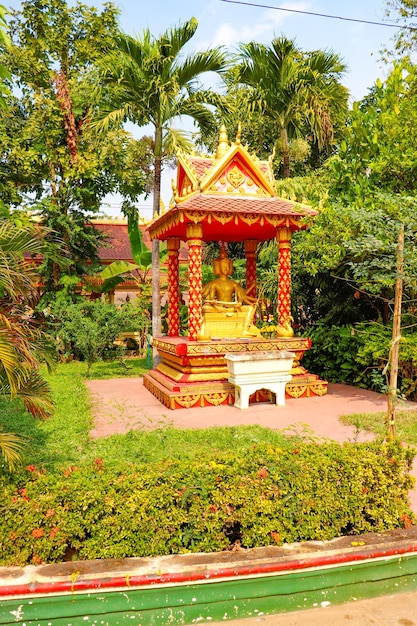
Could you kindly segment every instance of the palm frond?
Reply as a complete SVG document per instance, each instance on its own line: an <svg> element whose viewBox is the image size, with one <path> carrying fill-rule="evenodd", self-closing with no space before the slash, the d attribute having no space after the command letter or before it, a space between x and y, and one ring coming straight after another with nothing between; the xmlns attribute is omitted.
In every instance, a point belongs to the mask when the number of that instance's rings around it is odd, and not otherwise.
<svg viewBox="0 0 417 626"><path fill-rule="evenodd" d="M194 35L198 26L198 20L193 16L191 19L175 27L173 27L167 30L158 38L157 42L162 55L166 58L175 59L181 52L184 47Z"/></svg>
<svg viewBox="0 0 417 626"><path fill-rule="evenodd" d="M22 452L27 445L27 441L21 436L11 433L0 431L0 451L1 455L9 467L9 470L12 471L20 464L21 460Z"/></svg>
<svg viewBox="0 0 417 626"><path fill-rule="evenodd" d="M22 400L26 409L35 417L43 419L48 417L53 413L54 407L50 389L48 385L39 372L32 370L19 388L19 396Z"/></svg>
<svg viewBox="0 0 417 626"><path fill-rule="evenodd" d="M192 142L191 137L189 132L168 127L165 129L164 140L164 155L168 157L173 156L178 148L187 153L191 152L194 146Z"/></svg>
<svg viewBox="0 0 417 626"><path fill-rule="evenodd" d="M216 48L201 52L198 52L193 55L188 57L183 62L177 62L174 66L179 86L183 87L187 86L190 91L195 91L200 85L197 79L207 72L215 72L220 74L228 70L229 64L227 53L223 48Z"/></svg>

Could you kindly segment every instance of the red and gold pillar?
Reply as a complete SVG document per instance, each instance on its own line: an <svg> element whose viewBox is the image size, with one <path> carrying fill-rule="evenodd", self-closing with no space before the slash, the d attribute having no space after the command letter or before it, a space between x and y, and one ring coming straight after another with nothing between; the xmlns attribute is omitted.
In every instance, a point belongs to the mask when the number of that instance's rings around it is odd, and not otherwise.
<svg viewBox="0 0 417 626"><path fill-rule="evenodd" d="M168 337L179 336L180 332L179 299L179 257L180 239L173 237L167 239L168 259Z"/></svg>
<svg viewBox="0 0 417 626"><path fill-rule="evenodd" d="M291 233L290 229L285 227L277 230L278 254L278 304L277 308L278 320L278 325L283 325L286 320L287 316L291 314Z"/></svg>
<svg viewBox="0 0 417 626"><path fill-rule="evenodd" d="M197 340L197 336L201 326L202 308L202 278L201 257L202 235L202 224L187 224L186 234L189 251L188 284L189 295L188 298L188 335L190 340Z"/></svg>
<svg viewBox="0 0 417 626"><path fill-rule="evenodd" d="M258 242L255 240L246 240L244 243L244 247L246 258L246 291L249 296L256 298L256 266L257 264L256 259L256 255Z"/></svg>

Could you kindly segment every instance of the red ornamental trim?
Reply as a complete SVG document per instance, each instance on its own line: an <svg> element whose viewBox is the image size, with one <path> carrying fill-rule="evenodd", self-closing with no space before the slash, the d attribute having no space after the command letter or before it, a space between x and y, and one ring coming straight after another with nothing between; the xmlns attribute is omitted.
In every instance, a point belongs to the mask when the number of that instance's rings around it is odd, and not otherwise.
<svg viewBox="0 0 417 626"><path fill-rule="evenodd" d="M285 323L287 316L291 314L291 252L287 241L283 245L280 241L278 255L278 322L281 326Z"/></svg>
<svg viewBox="0 0 417 626"><path fill-rule="evenodd" d="M179 258L178 249L168 251L168 336L178 336L180 332L179 301Z"/></svg>
<svg viewBox="0 0 417 626"><path fill-rule="evenodd" d="M365 550L355 553L334 554L310 559L305 558L276 563L270 563L253 566L242 566L234 568L227 568L185 573L181 572L160 574L152 574L133 576L117 576L113 578L53 582L43 583L32 582L18 585L7 585L0 588L0 597L45 595L49 593L70 593L94 589L128 588L173 583L185 583L203 580L210 580L230 578L277 574L295 571L329 567L351 563L398 557L417 552L417 543L403 548L394 548L378 550Z"/></svg>
<svg viewBox="0 0 417 626"><path fill-rule="evenodd" d="M275 216L262 213L258 215L251 213L219 211L212 211L208 212L192 210L186 210L182 209L174 212L157 228L150 227L151 235L151 239L158 239L162 235L180 223L190 222L195 224L203 222L206 220L210 223L215 220L223 225L232 221L237 224L241 221L248 224L260 224L262 227L265 221L277 228L282 227L290 228L293 230L299 230L307 227L300 218L293 216Z"/></svg>
<svg viewBox="0 0 417 626"><path fill-rule="evenodd" d="M198 333L200 329L201 323L202 291L201 286L202 282L201 265L201 241L193 239L188 241L189 247L189 276L188 280L189 292L188 309L189 307L188 335L190 340L197 340Z"/></svg>

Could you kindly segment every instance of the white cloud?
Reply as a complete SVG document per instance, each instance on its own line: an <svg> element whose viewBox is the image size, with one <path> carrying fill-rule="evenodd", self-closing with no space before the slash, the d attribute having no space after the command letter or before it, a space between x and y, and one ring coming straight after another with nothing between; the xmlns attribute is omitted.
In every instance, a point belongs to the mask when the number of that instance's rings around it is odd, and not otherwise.
<svg viewBox="0 0 417 626"><path fill-rule="evenodd" d="M250 16L254 15L253 11L247 13L247 19L243 18L243 8L241 7L240 20L233 23L225 22L219 25L215 31L210 44L212 46L222 45L227 46L231 46L241 42L247 42L252 40L265 41L270 41L275 35L279 35L281 31L283 22L293 14L272 9L265 10L258 14L257 20L251 23ZM307 10L308 4L304 2L288 2L281 5L284 8L300 10Z"/></svg>

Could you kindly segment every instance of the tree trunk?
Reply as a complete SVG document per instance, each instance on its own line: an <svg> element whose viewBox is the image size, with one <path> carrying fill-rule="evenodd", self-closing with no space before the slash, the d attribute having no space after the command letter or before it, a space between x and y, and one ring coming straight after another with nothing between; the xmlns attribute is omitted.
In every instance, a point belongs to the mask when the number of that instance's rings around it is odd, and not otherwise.
<svg viewBox="0 0 417 626"><path fill-rule="evenodd" d="M153 240L152 245L152 333L153 337L161 337L161 306L160 283L160 244L159 240ZM162 127L155 127L155 134L154 159L154 178L153 201L153 218L156 218L160 213L161 178L162 162ZM157 351L154 348L153 355L153 364L156 365L158 361Z"/></svg>
<svg viewBox="0 0 417 626"><path fill-rule="evenodd" d="M282 152L283 166L283 178L287 178L290 177L290 161L289 148L287 131L284 127L281 131Z"/></svg>
<svg viewBox="0 0 417 626"><path fill-rule="evenodd" d="M391 352L391 360L390 377L388 393L387 426L388 437L392 439L395 438L395 403L397 395L398 362L399 360L399 345L401 334L401 319L403 271L404 245L404 226L402 223L398 236L397 259L397 275L395 289L394 311L393 322Z"/></svg>

